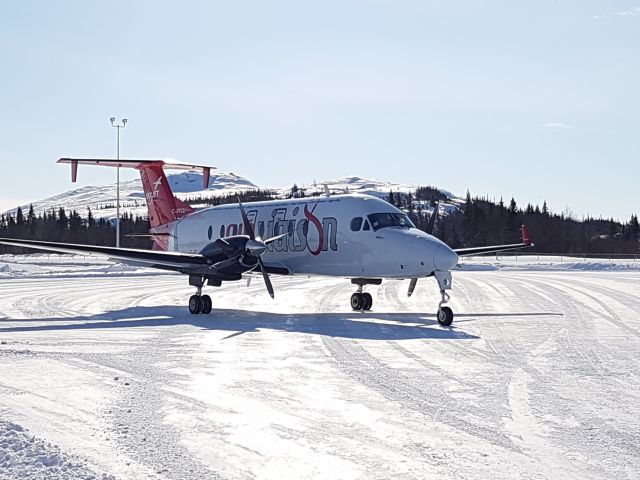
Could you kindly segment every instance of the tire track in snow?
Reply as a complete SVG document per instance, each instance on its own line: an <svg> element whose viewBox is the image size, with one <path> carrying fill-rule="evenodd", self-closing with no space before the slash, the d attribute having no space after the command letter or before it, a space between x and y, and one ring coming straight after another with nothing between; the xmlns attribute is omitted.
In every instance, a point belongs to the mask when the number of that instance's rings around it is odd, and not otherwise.
<svg viewBox="0 0 640 480"><path fill-rule="evenodd" d="M134 460L147 466L161 477L182 480L220 478L216 473L192 456L182 444L179 433L164 422L162 413L170 402L181 402L182 408L206 410L206 405L192 398L167 389L166 385L178 383L180 376L169 372L163 367L156 367L156 363L163 364L172 353L172 340L182 333L180 326L165 326L154 329L156 333L141 346L120 355L81 355L80 358L98 365L123 372L115 402L109 410L105 411L109 439L119 444L121 449ZM141 306L161 304L171 291L168 287L172 286L180 292L185 289L182 285L178 286L173 282L168 282L156 293L143 296L134 293L132 301L127 300L130 310ZM122 288L115 287L110 289L112 294L122 293Z"/></svg>
<svg viewBox="0 0 640 480"><path fill-rule="evenodd" d="M179 434L164 423L162 413L169 402L180 402L184 408L207 408L190 397L166 390L165 385L180 380L177 376L153 365L166 361L173 338L182 332L179 326L152 327L153 334L140 346L133 345L134 349L125 349L124 353L63 353L37 352L33 354L45 358L54 358L104 375L106 368L119 378L116 389L117 395L113 404L100 413L104 427L102 432L97 432L104 440L118 445L117 450L125 456L149 468L157 478L168 478L180 480L219 478L217 474L197 460L182 446ZM41 317L43 312L57 319L69 319L69 330L73 329L73 319L79 317L90 319L96 316L97 323L112 322L110 326L117 327L119 319L109 320L109 310L99 314L90 313L89 308L95 311L96 305L102 304L113 311L118 309L135 311L140 306L161 304L173 289L181 293L185 287L169 280L153 285L158 294L140 295L140 289L149 283L147 278L121 278L116 279L97 279L93 285L79 289L83 283L78 281L62 282L56 281L55 287L36 289L26 297L21 298L18 307L27 305L24 315Z"/></svg>
<svg viewBox="0 0 640 480"><path fill-rule="evenodd" d="M446 394L444 388L425 383L419 376L410 377L405 373L391 367L373 357L353 340L347 340L335 337L322 336L321 340L330 360L337 369L360 384L370 388L389 400L399 403L406 409L422 414L435 421L477 438L484 440L492 445L517 452L520 450L499 429L479 416L473 417L468 421L449 408L456 404L456 399ZM330 312L337 287L325 291L325 295L319 303L318 312ZM367 315L366 313L356 312L355 314Z"/></svg>

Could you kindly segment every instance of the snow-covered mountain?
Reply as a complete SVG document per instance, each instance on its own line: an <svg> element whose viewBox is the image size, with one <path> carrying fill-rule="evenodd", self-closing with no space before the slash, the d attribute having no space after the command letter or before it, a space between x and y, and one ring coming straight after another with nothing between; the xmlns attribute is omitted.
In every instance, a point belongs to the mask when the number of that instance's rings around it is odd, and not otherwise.
<svg viewBox="0 0 640 480"><path fill-rule="evenodd" d="M66 210L76 209L81 216L86 216L87 208L91 208L93 215L97 218L115 218L116 214L115 206L117 195L116 183L102 186L88 186L68 191L33 203L35 215L62 207ZM215 172L210 178L210 187L206 190L202 189L202 174L195 172L190 171L167 175L169 183L176 196L182 199L189 197L209 197L260 188L245 178L230 173ZM120 197L121 213L127 212L134 215L147 216L147 210L143 187L140 179L120 182ZM26 215L29 205L25 205L22 208ZM15 216L16 209L7 212Z"/></svg>
<svg viewBox="0 0 640 480"><path fill-rule="evenodd" d="M308 185L297 185L308 194L316 192L323 192L325 184L332 193L362 193L376 196L382 198L387 198L390 191L404 193L415 191L416 186L383 181L366 179L356 176L346 176L327 180ZM291 186L281 189L281 191L291 192Z"/></svg>
<svg viewBox="0 0 640 480"><path fill-rule="evenodd" d="M167 175L172 190L178 198L208 198L263 188L272 190L280 196L285 197L291 193L292 185L276 188L259 186L247 179L232 173L216 172L212 173L208 189L202 189L202 174L192 171ZM88 186L68 191L33 203L35 215L62 207L66 210L75 209L81 216L86 216L87 208L91 208L93 215L97 218L115 218L116 183L99 186ZM331 193L361 193L373 195L382 198L387 198L391 190L395 194L407 194L416 190L416 186L385 181L366 179L356 176L346 176L307 184L297 184L298 188L307 194L322 193L326 185ZM137 179L120 183L120 199L121 211L134 215L147 216L146 203L141 181ZM452 200L451 207L455 208L456 199L449 192L441 191ZM22 208L25 215L30 205L25 205ZM16 209L7 212L15 216ZM442 205L444 211L448 210L448 206Z"/></svg>

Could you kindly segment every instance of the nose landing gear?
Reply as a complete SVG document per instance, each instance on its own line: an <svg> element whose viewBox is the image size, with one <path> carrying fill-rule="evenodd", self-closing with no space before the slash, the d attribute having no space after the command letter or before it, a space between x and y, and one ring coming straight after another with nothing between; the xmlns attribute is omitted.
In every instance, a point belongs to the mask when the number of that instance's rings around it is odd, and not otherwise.
<svg viewBox="0 0 640 480"><path fill-rule="evenodd" d="M437 318L438 322L441 326L449 326L452 324L454 316L451 308L443 305L449 301L450 297L444 290L440 291L442 298L438 306Z"/></svg>
<svg viewBox="0 0 640 480"><path fill-rule="evenodd" d="M438 306L438 310L436 315L438 323L442 326L448 327L452 324L454 316L453 312L451 308L443 305L449 302L450 297L446 290L450 290L452 282L451 272L447 271L435 271L434 273L440 289L441 299Z"/></svg>

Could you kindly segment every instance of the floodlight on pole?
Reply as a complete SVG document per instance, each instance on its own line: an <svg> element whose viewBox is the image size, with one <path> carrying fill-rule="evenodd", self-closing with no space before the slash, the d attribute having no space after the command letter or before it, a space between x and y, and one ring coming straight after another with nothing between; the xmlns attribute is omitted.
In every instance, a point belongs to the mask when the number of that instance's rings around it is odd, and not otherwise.
<svg viewBox="0 0 640 480"><path fill-rule="evenodd" d="M118 164L117 171L117 187L116 210L116 247L119 248L120 246L120 172L120 167ZM111 126L117 129L117 160L121 159L120 158L120 129L125 127L128 120L124 117L121 122L117 122L116 117L110 117Z"/></svg>

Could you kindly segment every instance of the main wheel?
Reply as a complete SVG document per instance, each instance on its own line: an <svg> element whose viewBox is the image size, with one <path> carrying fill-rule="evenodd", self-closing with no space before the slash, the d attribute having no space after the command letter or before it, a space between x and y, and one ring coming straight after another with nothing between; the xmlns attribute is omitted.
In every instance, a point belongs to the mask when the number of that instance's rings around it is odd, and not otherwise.
<svg viewBox="0 0 640 480"><path fill-rule="evenodd" d="M351 306L353 310L362 310L364 303L364 299L362 294L358 293L354 293L351 297Z"/></svg>
<svg viewBox="0 0 640 480"><path fill-rule="evenodd" d="M191 314L196 314L200 313L202 306L201 297L197 295L192 295L189 300L189 310Z"/></svg>
<svg viewBox="0 0 640 480"><path fill-rule="evenodd" d="M201 304L201 308L200 313L204 314L208 314L211 313L212 309L212 302L211 297L207 295L204 295L200 297Z"/></svg>
<svg viewBox="0 0 640 480"><path fill-rule="evenodd" d="M451 308L444 306L438 310L437 317L438 323L442 326L449 326L452 324L454 316Z"/></svg>
<svg viewBox="0 0 640 480"><path fill-rule="evenodd" d="M368 311L372 308L373 300L371 294L367 292L366 292L362 294L363 299L363 303L362 310Z"/></svg>

